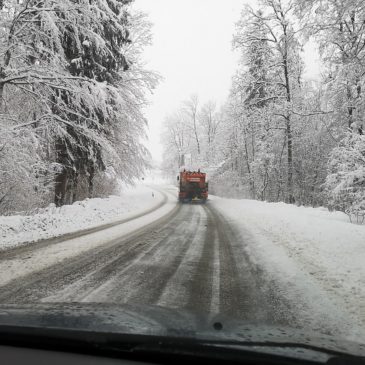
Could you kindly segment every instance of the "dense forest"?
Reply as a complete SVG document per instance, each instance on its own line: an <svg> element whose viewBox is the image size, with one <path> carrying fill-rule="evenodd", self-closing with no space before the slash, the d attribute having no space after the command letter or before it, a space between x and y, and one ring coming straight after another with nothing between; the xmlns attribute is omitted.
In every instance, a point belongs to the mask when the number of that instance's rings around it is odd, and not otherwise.
<svg viewBox="0 0 365 365"><path fill-rule="evenodd" d="M324 205L332 209L338 209L358 218L365 214L365 137L363 133L365 112L364 96L365 66L365 2L357 0L297 0L293 1L263 0L257 10L247 6L243 9L233 37L233 47L241 56L233 79L230 94L224 105L219 107L212 101L201 105L197 96L189 97L176 112L166 117L162 139L164 147L163 169L173 177L182 165L193 169L202 168L210 174L210 193L221 195L315 206ZM320 80L308 82L303 78L304 66L302 58L303 45L311 39L319 48L323 72Z"/></svg>
<svg viewBox="0 0 365 365"><path fill-rule="evenodd" d="M131 9L131 0L1 0L0 8L0 214L10 214L16 212L28 212L53 202L58 206L89 197L100 196L112 193L119 179L127 182L142 175L148 159L148 152L140 141L145 133L146 120L143 115L143 107L146 103L146 93L155 87L157 76L143 68L141 61L141 53L145 45L150 44L150 25L145 16Z"/></svg>
<svg viewBox="0 0 365 365"><path fill-rule="evenodd" d="M365 213L365 137L363 133L365 112L364 98L365 64L365 4L359 0L261 0L257 8L244 7L232 38L234 49L240 56L228 99L222 106L212 101L202 104L196 95L189 97L176 112L166 117L162 139L164 151L163 171L173 177L182 166L205 169L210 177L210 192L220 195L316 206L323 205L362 218ZM131 9L132 0L2 0L0 5L0 214L27 212L53 203L59 206L89 197L105 196L113 192L120 180L130 182L144 174L150 156L141 141L145 135L147 122L143 114L147 94L156 86L159 77L145 69L141 61L144 47L151 42L151 26L144 15ZM318 46L323 73L317 82L304 79L303 45L310 40Z"/></svg>

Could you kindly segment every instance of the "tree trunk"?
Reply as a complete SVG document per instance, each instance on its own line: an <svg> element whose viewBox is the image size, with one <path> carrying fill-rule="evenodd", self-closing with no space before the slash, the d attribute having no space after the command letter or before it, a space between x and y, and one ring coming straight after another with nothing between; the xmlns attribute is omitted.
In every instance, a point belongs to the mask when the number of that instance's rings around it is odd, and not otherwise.
<svg viewBox="0 0 365 365"><path fill-rule="evenodd" d="M295 202L293 191L293 157L292 152L293 154L292 141L292 134L290 120L289 116L286 122L287 146L287 156L288 170L287 174L288 202L291 203L291 204Z"/></svg>
<svg viewBox="0 0 365 365"><path fill-rule="evenodd" d="M3 101L4 93L4 85L5 87L4 83L0 83L0 113L2 113L5 111L3 110L4 104L4 99Z"/></svg>
<svg viewBox="0 0 365 365"><path fill-rule="evenodd" d="M94 182L95 170L94 166L90 166L88 170L88 197L91 198L93 197L94 191Z"/></svg>
<svg viewBox="0 0 365 365"><path fill-rule="evenodd" d="M286 126L287 150L287 161L288 165L287 180L287 201L290 203L294 203L295 201L293 193L293 143L292 138L291 123L290 112L288 111L285 118ZM287 52L285 52L283 59L284 74L285 80L285 85L288 105L291 101L291 93L290 86L289 73L287 59Z"/></svg>
<svg viewBox="0 0 365 365"><path fill-rule="evenodd" d="M249 154L247 144L246 135L244 138L245 156L246 166L248 173L249 177L249 181L250 193L252 199L255 199L256 197L255 184L254 177L251 170L249 158Z"/></svg>
<svg viewBox="0 0 365 365"><path fill-rule="evenodd" d="M67 160L67 149L64 141L60 139L55 143L56 155L56 160L62 167L62 171L56 175L55 180L55 194L54 201L57 207L59 207L65 204L68 180L68 173L67 169L65 165Z"/></svg>
<svg viewBox="0 0 365 365"><path fill-rule="evenodd" d="M197 131L196 118L194 115L194 132L197 145L197 150L199 156L200 154L200 144Z"/></svg>
<svg viewBox="0 0 365 365"><path fill-rule="evenodd" d="M58 174L57 175L55 179L55 199L54 201L57 207L59 207L65 204L66 193L67 189L67 184L68 180L67 176L67 172L66 168L63 168L62 172Z"/></svg>

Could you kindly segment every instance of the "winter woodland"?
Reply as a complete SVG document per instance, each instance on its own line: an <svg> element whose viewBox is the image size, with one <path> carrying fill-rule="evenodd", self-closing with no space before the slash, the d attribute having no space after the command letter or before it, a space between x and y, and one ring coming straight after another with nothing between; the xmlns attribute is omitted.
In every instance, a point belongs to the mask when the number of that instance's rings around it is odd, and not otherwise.
<svg viewBox="0 0 365 365"><path fill-rule="evenodd" d="M363 219L365 211L365 138L364 134L365 28L365 2L358 0L261 0L258 8L244 7L233 38L233 47L241 56L232 84L230 94L223 106L212 101L201 104L198 96L190 96L176 112L166 117L162 139L164 146L163 170L173 177L182 166L205 169L210 175L210 193L221 195L316 206L322 205L345 212L358 221ZM29 212L52 203L60 206L89 197L102 197L114 192L118 179L127 182L142 176L148 163L149 154L142 142L146 132L146 122L143 112L147 95L157 85L158 75L145 69L141 60L144 47L151 42L151 27L145 16L131 9L131 0L0 0L0 214ZM320 81L308 82L304 77L303 46L309 39L318 45L323 71Z"/></svg>
<svg viewBox="0 0 365 365"><path fill-rule="evenodd" d="M142 175L149 156L141 141L145 134L146 121L143 115L143 107L146 103L146 93L155 88L157 76L145 69L141 62L141 54L144 46L150 43L150 25L144 15L131 10L131 0L1 0L0 6L0 214L10 214L21 211L26 212L54 203L59 206L89 197L103 196L113 192L118 179L128 182Z"/></svg>
<svg viewBox="0 0 365 365"><path fill-rule="evenodd" d="M190 96L176 112L166 118L162 138L165 151L163 165L164 170L173 177L180 167L201 168L210 174L210 193L221 195L315 206L322 205L348 213L351 218L361 222L365 212L365 151L364 120L365 114L364 93L365 71L365 2L358 0L261 0L258 8L244 7L233 38L233 47L240 55L240 60L232 82L230 94L224 105L218 107L213 101L200 105L198 96ZM310 40L316 43L319 49L323 71L319 82L308 82L303 78L304 66L302 58L303 45Z"/></svg>

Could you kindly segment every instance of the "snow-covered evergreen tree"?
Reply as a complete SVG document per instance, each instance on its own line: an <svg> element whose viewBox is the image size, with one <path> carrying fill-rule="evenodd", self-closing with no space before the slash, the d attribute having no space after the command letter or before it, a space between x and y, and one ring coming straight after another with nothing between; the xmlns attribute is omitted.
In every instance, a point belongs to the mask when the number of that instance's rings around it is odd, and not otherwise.
<svg viewBox="0 0 365 365"><path fill-rule="evenodd" d="M116 175L127 181L141 175L146 159L147 153L140 140L144 135L146 122L142 113L146 90L153 88L156 80L154 75L144 70L139 60L142 47L150 41L149 24L141 14L132 14L129 8L129 0L88 1L84 0L73 1L31 0L21 2L11 0L3 2L0 15L3 26L1 30L1 51L0 88L2 125L12 128L30 130L47 152L44 156L50 164L56 165L55 198L56 204L63 204L88 195L93 196L93 180L96 174L102 174L105 169L114 170ZM22 100L28 101L20 107Z"/></svg>

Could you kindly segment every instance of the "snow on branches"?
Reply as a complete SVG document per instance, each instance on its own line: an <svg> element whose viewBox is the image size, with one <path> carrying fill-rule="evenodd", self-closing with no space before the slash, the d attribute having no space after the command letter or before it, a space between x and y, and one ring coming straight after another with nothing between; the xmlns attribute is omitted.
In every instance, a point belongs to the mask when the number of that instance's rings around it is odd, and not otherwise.
<svg viewBox="0 0 365 365"><path fill-rule="evenodd" d="M144 135L146 122L143 116L142 108L145 103L145 93L154 87L157 80L154 74L143 69L139 60L141 49L150 42L149 24L141 14L134 14L129 6L130 0L80 0L76 1L28 0L21 2L10 0L4 2L0 15L3 26L0 32L0 96L2 119L2 126L16 130L27 129L48 150L46 160L49 165L56 164L60 167L53 184L56 204L61 205L82 197L95 195L93 178L111 167L117 176L128 182L141 174L146 161L147 153L140 140Z"/></svg>

